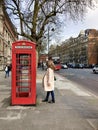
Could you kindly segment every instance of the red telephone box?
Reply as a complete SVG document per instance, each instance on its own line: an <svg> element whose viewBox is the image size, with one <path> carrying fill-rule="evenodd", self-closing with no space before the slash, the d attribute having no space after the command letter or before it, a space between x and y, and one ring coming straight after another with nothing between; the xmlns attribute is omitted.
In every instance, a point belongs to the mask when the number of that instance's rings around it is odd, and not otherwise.
<svg viewBox="0 0 98 130"><path fill-rule="evenodd" d="M36 45L35 43L28 41L17 41L12 44L12 105L31 105L36 104L36 48L35 50Z"/></svg>

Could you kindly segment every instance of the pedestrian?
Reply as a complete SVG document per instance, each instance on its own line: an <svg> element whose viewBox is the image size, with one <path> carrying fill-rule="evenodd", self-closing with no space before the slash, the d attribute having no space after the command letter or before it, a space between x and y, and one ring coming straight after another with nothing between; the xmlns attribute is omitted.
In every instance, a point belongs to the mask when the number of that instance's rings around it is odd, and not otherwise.
<svg viewBox="0 0 98 130"><path fill-rule="evenodd" d="M42 102L55 103L55 99L54 90L54 74L55 66L53 62L51 57L49 57L49 59L47 63L47 70L43 78L43 83L44 91L48 92L47 93L46 97L43 101L42 99ZM52 100L48 101L49 97L50 93L51 95Z"/></svg>
<svg viewBox="0 0 98 130"><path fill-rule="evenodd" d="M44 70L44 64L43 60L41 64L42 70Z"/></svg>
<svg viewBox="0 0 98 130"><path fill-rule="evenodd" d="M44 63L42 61L42 70L44 70Z"/></svg>
<svg viewBox="0 0 98 130"><path fill-rule="evenodd" d="M5 67L5 78L8 77L9 77L9 68L7 64Z"/></svg>

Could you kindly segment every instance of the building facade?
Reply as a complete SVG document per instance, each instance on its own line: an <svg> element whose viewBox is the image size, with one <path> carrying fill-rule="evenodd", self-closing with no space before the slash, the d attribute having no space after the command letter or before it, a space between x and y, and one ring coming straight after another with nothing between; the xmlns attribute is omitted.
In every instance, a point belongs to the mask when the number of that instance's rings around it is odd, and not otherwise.
<svg viewBox="0 0 98 130"><path fill-rule="evenodd" d="M12 42L16 41L18 37L16 33L16 29L12 23L7 13L3 7L2 4L2 2L0 2L0 70L2 70L4 68L5 64L11 64L11 52Z"/></svg>
<svg viewBox="0 0 98 130"><path fill-rule="evenodd" d="M73 63L77 64L77 63L90 65L93 64L98 64L98 31L95 29L88 29L84 31L82 30L78 36L79 37L73 38L72 37L68 39L61 44L61 46L59 46L59 50L58 52L58 47L57 47L53 50L52 50L48 53L52 56L60 56L61 62L69 63Z"/></svg>

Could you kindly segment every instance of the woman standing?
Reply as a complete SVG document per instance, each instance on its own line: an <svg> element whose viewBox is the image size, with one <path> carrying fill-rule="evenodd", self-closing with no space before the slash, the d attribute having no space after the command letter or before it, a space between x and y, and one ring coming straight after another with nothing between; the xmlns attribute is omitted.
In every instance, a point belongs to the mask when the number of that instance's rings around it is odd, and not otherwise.
<svg viewBox="0 0 98 130"><path fill-rule="evenodd" d="M47 93L46 97L43 101L42 99L43 102L48 102L48 101L50 93L51 95L52 100L50 101L49 102L50 103L55 103L54 89L54 74L55 66L53 62L51 57L49 57L49 61L47 63L47 67L48 67L46 72L43 78L43 85L44 89Z"/></svg>

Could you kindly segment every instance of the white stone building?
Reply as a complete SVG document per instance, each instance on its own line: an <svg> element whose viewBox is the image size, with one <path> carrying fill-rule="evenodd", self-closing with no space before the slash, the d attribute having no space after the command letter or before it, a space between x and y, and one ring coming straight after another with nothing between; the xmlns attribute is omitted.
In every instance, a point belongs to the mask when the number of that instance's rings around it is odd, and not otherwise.
<svg viewBox="0 0 98 130"><path fill-rule="evenodd" d="M2 2L0 2L0 70L2 70L4 68L5 64L11 64L11 52L12 42L16 41L18 37L17 38L16 29L10 19L7 13L3 7L2 4Z"/></svg>

